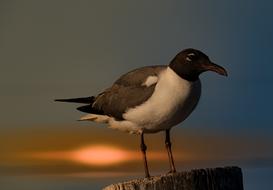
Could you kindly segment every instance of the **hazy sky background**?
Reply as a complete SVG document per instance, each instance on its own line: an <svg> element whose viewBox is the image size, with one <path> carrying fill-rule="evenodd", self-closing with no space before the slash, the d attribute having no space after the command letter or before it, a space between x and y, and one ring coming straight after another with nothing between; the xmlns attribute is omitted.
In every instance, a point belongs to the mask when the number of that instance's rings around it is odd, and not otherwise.
<svg viewBox="0 0 273 190"><path fill-rule="evenodd" d="M78 106L53 102L54 98L65 98L95 95L112 84L120 75L132 69L147 65L167 64L182 49L192 47L207 53L212 61L226 68L229 74L228 79L212 73L206 73L201 76L203 89L201 100L196 110L185 122L174 129L175 152L179 155L188 154L208 160L227 160L221 164L239 163L244 164L244 160L261 160L259 164L272 163L273 157L272 149L273 119L272 115L273 99L273 74L273 39L272 10L273 4L271 0L257 1L252 0L246 1L187 0L179 1L103 1L15 1L1 0L0 5L0 115L1 157L3 166L17 166L13 161L20 165L21 161L13 155L30 152L43 151L69 150L91 144L113 144L128 150L138 150L138 137L117 132L92 123L80 123L76 121L82 114L74 109ZM152 150L164 151L163 138L159 135L149 140ZM25 165L29 161L22 161Z"/></svg>
<svg viewBox="0 0 273 190"><path fill-rule="evenodd" d="M122 74L127 71L144 65L167 64L181 50L188 47L193 47L201 50L208 54L213 61L225 67L229 73L228 79L211 73L202 75L203 92L200 104L195 112L187 122L187 126L206 125L207 130L214 128L221 130L268 131L272 132L273 117L271 117L273 91L271 85L273 78L272 72L273 68L272 59L273 34L271 1L258 2L254 1L148 1L117 1L1 1L0 21L1 27L0 59L1 65L0 83L1 87L1 127L17 127L27 125L66 123L70 124L82 114L73 110L73 106L57 104L52 102L53 98L83 96L96 94L108 86Z"/></svg>

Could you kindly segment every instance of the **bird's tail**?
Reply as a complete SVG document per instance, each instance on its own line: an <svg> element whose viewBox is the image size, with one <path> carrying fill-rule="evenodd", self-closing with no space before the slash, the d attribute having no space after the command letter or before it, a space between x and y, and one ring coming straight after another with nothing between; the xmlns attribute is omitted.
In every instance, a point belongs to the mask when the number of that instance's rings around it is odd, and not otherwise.
<svg viewBox="0 0 273 190"><path fill-rule="evenodd" d="M62 102L77 103L88 104L92 104L94 101L95 97L93 96L89 97L85 97L77 98L61 99L55 99L55 101Z"/></svg>

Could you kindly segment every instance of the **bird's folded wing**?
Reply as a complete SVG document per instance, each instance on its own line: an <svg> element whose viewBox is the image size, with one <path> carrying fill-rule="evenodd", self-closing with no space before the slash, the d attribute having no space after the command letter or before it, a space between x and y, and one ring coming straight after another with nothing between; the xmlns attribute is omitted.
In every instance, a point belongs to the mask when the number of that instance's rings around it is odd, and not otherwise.
<svg viewBox="0 0 273 190"><path fill-rule="evenodd" d="M151 66L149 67L144 67L130 72L122 76L114 83L112 87L106 90L97 96L93 104L92 105L92 109L96 110L100 113L111 116L119 120L123 120L122 115L130 108L136 107L136 106L140 105L149 99L153 93L157 82L159 73L167 67L161 66Z"/></svg>

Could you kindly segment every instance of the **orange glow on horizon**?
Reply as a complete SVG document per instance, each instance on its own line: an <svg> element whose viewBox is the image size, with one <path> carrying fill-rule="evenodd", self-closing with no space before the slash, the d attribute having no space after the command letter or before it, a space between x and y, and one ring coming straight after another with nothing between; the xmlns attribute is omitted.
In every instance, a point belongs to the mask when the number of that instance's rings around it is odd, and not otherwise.
<svg viewBox="0 0 273 190"><path fill-rule="evenodd" d="M91 146L83 148L80 149L73 152L71 156L72 159L78 162L90 165L104 166L108 165L115 164L122 162L126 162L126 161L130 160L131 156L130 152L123 150L119 148L107 146L103 146L99 145L100 146Z"/></svg>
<svg viewBox="0 0 273 190"><path fill-rule="evenodd" d="M137 150L135 151L131 151L109 145L91 145L89 146L82 147L75 150L69 151L59 151L39 152L35 152L30 154L31 158L37 159L48 160L62 160L71 161L87 165L98 166L102 167L121 163L133 161L137 161L142 159L141 152ZM163 160L168 160L167 152L163 151L157 152L152 152L150 151L146 153L149 160L154 160L158 161ZM183 156L179 155L173 155L180 160L184 160L191 159L188 155L183 154ZM29 158L29 153L28 156Z"/></svg>
<svg viewBox="0 0 273 190"><path fill-rule="evenodd" d="M75 150L69 151L57 151L39 152L35 152L30 154L31 158L37 159L48 160L64 160L71 161L87 165L100 166L106 166L134 160L136 160L140 157L138 152L135 152L126 150L116 147L108 145L91 145L89 146L82 147L80 148Z"/></svg>

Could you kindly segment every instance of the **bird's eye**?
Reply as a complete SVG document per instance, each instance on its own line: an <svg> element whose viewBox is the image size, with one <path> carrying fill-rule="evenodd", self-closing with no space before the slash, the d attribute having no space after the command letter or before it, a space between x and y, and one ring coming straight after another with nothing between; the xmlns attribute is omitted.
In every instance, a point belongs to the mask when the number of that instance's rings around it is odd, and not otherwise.
<svg viewBox="0 0 273 190"><path fill-rule="evenodd" d="M190 53L188 54L187 55L186 60L190 62L194 59L195 55L194 53Z"/></svg>

